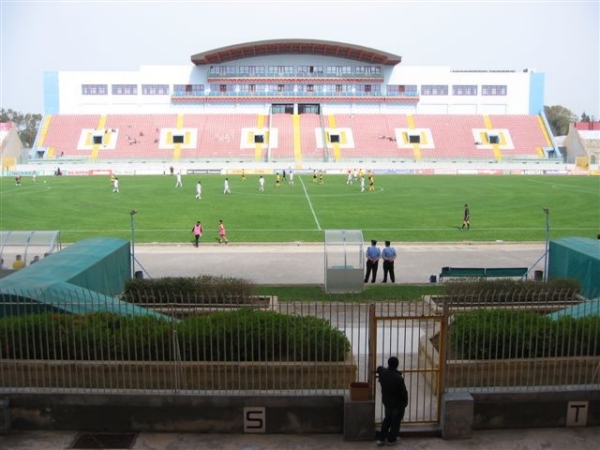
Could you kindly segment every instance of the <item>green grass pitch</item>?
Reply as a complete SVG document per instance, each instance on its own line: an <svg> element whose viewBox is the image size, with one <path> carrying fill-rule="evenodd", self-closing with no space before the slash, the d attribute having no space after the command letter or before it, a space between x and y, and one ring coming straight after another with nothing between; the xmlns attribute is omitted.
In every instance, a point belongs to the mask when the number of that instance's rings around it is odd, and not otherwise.
<svg viewBox="0 0 600 450"><path fill-rule="evenodd" d="M72 177L38 177L36 182L25 176L20 187L11 176L0 178L0 229L5 230L60 230L62 242L69 243L96 236L131 238L131 209L139 211L135 218L135 242L188 243L192 241L191 227L199 219L204 227L203 242L215 243L218 239L217 226L219 219L223 219L230 242L322 242L325 229L361 229L365 239L390 240L397 242L524 241L545 241L547 220L541 208L549 208L550 239L576 235L595 239L600 230L600 177L572 176L458 176L375 175L375 192L361 192L358 183L348 186L344 175L325 175L323 184L313 184L312 175L296 175L294 186L284 182L276 188L274 176L266 175L265 192L258 192L258 175L248 175L244 182L239 175L229 177L232 194L223 194L224 175L183 175L183 188L176 188L174 176L119 176L120 194L113 193L109 178L104 176ZM464 203L469 203L471 214L471 230L461 231ZM195 200L195 187L198 180L203 183L202 200Z"/></svg>

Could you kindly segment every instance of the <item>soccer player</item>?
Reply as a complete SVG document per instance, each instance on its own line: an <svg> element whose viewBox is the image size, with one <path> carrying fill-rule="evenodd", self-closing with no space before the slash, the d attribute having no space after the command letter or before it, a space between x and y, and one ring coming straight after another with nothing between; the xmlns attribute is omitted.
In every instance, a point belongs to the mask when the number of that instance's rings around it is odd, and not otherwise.
<svg viewBox="0 0 600 450"><path fill-rule="evenodd" d="M231 192L230 190L228 178L225 178L224 185L224 189L223 193L226 194L230 194Z"/></svg>
<svg viewBox="0 0 600 450"><path fill-rule="evenodd" d="M182 181L181 172L180 170L177 174L176 179L176 183L175 187L182 187Z"/></svg>
<svg viewBox="0 0 600 450"><path fill-rule="evenodd" d="M226 236L226 231L222 220L219 220L218 230L219 232L219 242L222 243L228 243L228 240Z"/></svg>
<svg viewBox="0 0 600 450"><path fill-rule="evenodd" d="M289 179L288 183L291 185L295 184L294 183L294 174L292 169L290 169L289 174Z"/></svg>
<svg viewBox="0 0 600 450"><path fill-rule="evenodd" d="M196 187L196 194L195 198L197 199L201 199L202 192L202 188L201 181L198 181Z"/></svg>
<svg viewBox="0 0 600 450"><path fill-rule="evenodd" d="M467 203L466 205L465 203L464 210L463 223L461 229L461 230L465 228L470 229L470 210Z"/></svg>
<svg viewBox="0 0 600 450"><path fill-rule="evenodd" d="M191 230L194 235L195 241L195 247L199 247L199 241L202 236L203 232L203 228L201 222L202 221L197 221L196 223Z"/></svg>
<svg viewBox="0 0 600 450"><path fill-rule="evenodd" d="M374 177L372 173L370 173L369 176L369 192L373 192L375 191L374 184Z"/></svg>
<svg viewBox="0 0 600 450"><path fill-rule="evenodd" d="M364 176L360 176L360 184L361 192L365 192L365 181Z"/></svg>
<svg viewBox="0 0 600 450"><path fill-rule="evenodd" d="M279 187L280 185L280 176L278 172L277 171L275 181L276 187Z"/></svg>
<svg viewBox="0 0 600 450"><path fill-rule="evenodd" d="M113 182L113 193L119 193L119 182L118 177L115 176Z"/></svg>
<svg viewBox="0 0 600 450"><path fill-rule="evenodd" d="M241 177L242 181L245 181L246 179L245 171L243 168L241 172Z"/></svg>
<svg viewBox="0 0 600 450"><path fill-rule="evenodd" d="M352 171L350 170L348 170L348 172L346 184L349 185L353 184L353 180Z"/></svg>
<svg viewBox="0 0 600 450"><path fill-rule="evenodd" d="M264 191L265 180L264 179L262 175L261 175L259 179L259 191Z"/></svg>

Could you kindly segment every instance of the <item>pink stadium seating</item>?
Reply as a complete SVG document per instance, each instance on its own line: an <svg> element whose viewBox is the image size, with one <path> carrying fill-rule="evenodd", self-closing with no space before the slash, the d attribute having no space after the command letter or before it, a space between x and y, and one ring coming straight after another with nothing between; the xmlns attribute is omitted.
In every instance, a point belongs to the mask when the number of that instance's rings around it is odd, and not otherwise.
<svg viewBox="0 0 600 450"><path fill-rule="evenodd" d="M97 159L171 159L173 155L173 149L159 149L159 138L160 128L167 127L175 128L177 124L177 117L174 113L170 115L107 115L106 119L105 128L118 130L119 134L117 144L115 149L100 148Z"/></svg>
<svg viewBox="0 0 600 450"><path fill-rule="evenodd" d="M413 118L415 128L427 128L431 130L435 148L431 149L423 148L420 150L421 154L421 159L427 160L436 159L451 160L455 159L482 160L480 159L489 160L494 159L494 154L492 149L480 150L476 147L472 130L475 128L485 128L485 123L481 115L414 115Z"/></svg>
<svg viewBox="0 0 600 450"><path fill-rule="evenodd" d="M300 127L301 149L301 156L303 160L313 160L322 161L324 153L323 152L323 148L317 146L316 133L321 126L320 117L318 114L300 114Z"/></svg>
<svg viewBox="0 0 600 450"><path fill-rule="evenodd" d="M100 119L100 115L55 115L51 117L49 126L44 140L40 145L43 147L53 147L55 150L54 154L56 157L75 158L86 158L90 156L92 150L79 150L77 149L82 129L94 129L98 126Z"/></svg>
<svg viewBox="0 0 600 450"><path fill-rule="evenodd" d="M242 128L256 128L258 123L258 116L255 114L211 114L206 116L204 123L204 128L198 130L198 147L197 158L222 159L236 159L254 160L255 152L255 148L241 148L242 132Z"/></svg>
<svg viewBox="0 0 600 450"><path fill-rule="evenodd" d="M271 129L277 129L277 146L271 148L271 159L276 161L279 160L294 160L295 156L294 149L294 132L293 116L289 114L273 114L271 117Z"/></svg>
<svg viewBox="0 0 600 450"><path fill-rule="evenodd" d="M373 160L377 159L395 161L420 159L425 161L434 160L495 160L494 149L477 147L472 129L486 129L488 125L495 129L508 129L514 149L501 149L502 159L540 157L539 148L550 146L536 115L495 115L487 117L480 115L443 115L337 114L332 115L304 114L299 115L300 131L294 130L294 116L287 114L276 114L260 118L257 114L184 114L180 126L196 131L197 138L191 148L181 148L177 155L173 147L160 141L161 131L178 127L178 114L132 115L106 115L104 128L119 131L115 149L100 147L95 158L101 160L125 159L170 160L179 158L183 160L206 159L242 161L266 160L268 146L257 147L251 140L253 130L262 125L264 131L277 129L277 139L272 135L269 161L292 161L297 158L307 161L323 161L324 149L317 142L317 133L322 127L350 130L353 145L340 145L338 154L334 154L335 145L328 144L330 156L338 156L341 161ZM55 154L71 158L86 158L92 155L92 150L77 150L82 129L97 129L103 118L98 115L58 115L52 116L42 147L55 147ZM418 147L418 151L400 142L397 130L411 127L428 130L433 142ZM295 152L295 132L299 133L299 151Z"/></svg>
<svg viewBox="0 0 600 450"><path fill-rule="evenodd" d="M369 114L361 115L351 115L337 114L334 116L336 128L347 128L351 129L355 148L342 148L340 152L342 159L366 159L371 160L379 158L394 160L412 160L414 157L413 149L398 148L395 128L407 128L406 116L402 115Z"/></svg>
<svg viewBox="0 0 600 450"><path fill-rule="evenodd" d="M538 120L537 116L511 115L496 115L489 116L491 123L494 128L504 128L508 129L514 146L514 150L502 150L503 157L522 158L540 158L537 148L542 147L542 148L551 146L551 143L547 141Z"/></svg>

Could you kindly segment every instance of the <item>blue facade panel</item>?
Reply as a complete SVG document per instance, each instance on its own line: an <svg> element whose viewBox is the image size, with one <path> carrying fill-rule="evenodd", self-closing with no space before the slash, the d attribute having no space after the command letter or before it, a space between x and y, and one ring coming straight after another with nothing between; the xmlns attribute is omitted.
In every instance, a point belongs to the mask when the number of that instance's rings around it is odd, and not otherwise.
<svg viewBox="0 0 600 450"><path fill-rule="evenodd" d="M59 112L59 95L58 72L44 72L44 115L56 114L60 113Z"/></svg>
<svg viewBox="0 0 600 450"><path fill-rule="evenodd" d="M542 113L544 108L545 75L542 73L530 73L530 87L529 110L529 115L537 115Z"/></svg>

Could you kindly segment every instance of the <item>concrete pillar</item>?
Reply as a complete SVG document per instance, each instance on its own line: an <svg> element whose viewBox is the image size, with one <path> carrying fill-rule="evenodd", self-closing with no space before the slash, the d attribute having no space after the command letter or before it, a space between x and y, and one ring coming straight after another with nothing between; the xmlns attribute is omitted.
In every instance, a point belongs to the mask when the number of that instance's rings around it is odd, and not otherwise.
<svg viewBox="0 0 600 450"><path fill-rule="evenodd" d="M11 428L11 424L9 404L9 399L0 399L0 435L7 435Z"/></svg>
<svg viewBox="0 0 600 450"><path fill-rule="evenodd" d="M464 439L472 437L474 413L474 398L467 392L454 392L452 393L445 393L442 398L441 423L442 439Z"/></svg>
<svg viewBox="0 0 600 450"><path fill-rule="evenodd" d="M349 441L368 440L375 440L375 400L357 401L351 401L349 395L346 394L344 404L344 439Z"/></svg>

